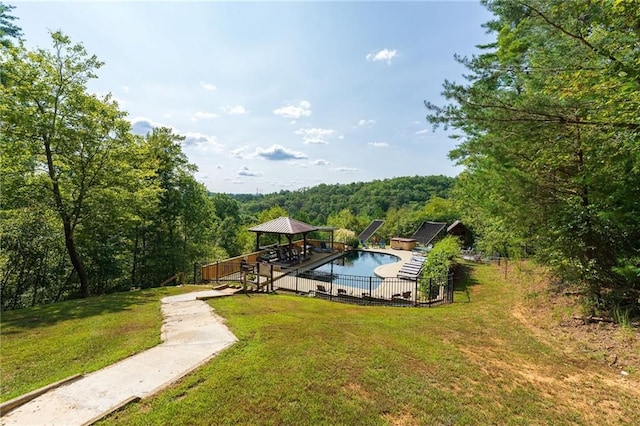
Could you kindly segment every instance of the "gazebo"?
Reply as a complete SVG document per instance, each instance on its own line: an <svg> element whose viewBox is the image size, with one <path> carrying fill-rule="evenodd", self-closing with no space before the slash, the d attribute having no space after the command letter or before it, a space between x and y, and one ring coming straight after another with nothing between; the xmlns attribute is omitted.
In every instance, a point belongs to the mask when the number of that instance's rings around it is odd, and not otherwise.
<svg viewBox="0 0 640 426"><path fill-rule="evenodd" d="M256 232L256 251L260 251L260 237L263 233L272 234L284 235L287 237L290 247L293 243L293 235L302 234L303 238L303 255L306 255L308 250L307 241L307 234L321 229L319 228L291 218L289 217L280 217L248 229L251 232Z"/></svg>

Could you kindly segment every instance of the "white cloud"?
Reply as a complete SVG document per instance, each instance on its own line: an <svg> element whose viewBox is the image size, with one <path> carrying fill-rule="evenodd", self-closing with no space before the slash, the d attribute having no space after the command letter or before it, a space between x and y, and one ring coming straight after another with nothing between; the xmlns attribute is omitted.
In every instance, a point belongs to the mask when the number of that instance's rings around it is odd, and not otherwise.
<svg viewBox="0 0 640 426"><path fill-rule="evenodd" d="M211 119L219 117L219 115L215 113L211 112L209 112L197 111L191 118L191 120L195 122L196 121L200 119Z"/></svg>
<svg viewBox="0 0 640 426"><path fill-rule="evenodd" d="M246 159L251 157L246 153L247 147L243 146L230 151L231 156L240 159Z"/></svg>
<svg viewBox="0 0 640 426"><path fill-rule="evenodd" d="M424 134L428 132L430 130L426 129L424 129L422 130L416 131L416 134Z"/></svg>
<svg viewBox="0 0 640 426"><path fill-rule="evenodd" d="M279 115L286 118L298 119L301 117L308 117L312 114L310 102L303 100L298 102L288 103L286 106L273 110L274 115Z"/></svg>
<svg viewBox="0 0 640 426"><path fill-rule="evenodd" d="M306 162L291 161L293 162L289 163L293 166L299 167L302 168L309 168L309 164Z"/></svg>
<svg viewBox="0 0 640 426"><path fill-rule="evenodd" d="M375 147L388 147L389 145L388 143L382 142L369 142L368 145Z"/></svg>
<svg viewBox="0 0 640 426"><path fill-rule="evenodd" d="M243 166L238 172L238 176L257 177L263 175L259 172L254 172L250 170L247 166Z"/></svg>
<svg viewBox="0 0 640 426"><path fill-rule="evenodd" d="M397 50L390 50L386 48L376 52L372 52L366 55L366 60L373 62L385 62L390 65L392 59L394 59L397 55Z"/></svg>
<svg viewBox="0 0 640 426"><path fill-rule="evenodd" d="M131 124L132 128L132 133L140 135L145 135L152 132L154 128L163 127L170 127L165 125L164 125L146 117L137 117L129 120Z"/></svg>
<svg viewBox="0 0 640 426"><path fill-rule="evenodd" d="M191 147L201 151L205 151L222 152L223 145L217 142L216 137L211 135L207 135L200 133L189 132L189 133L184 134L185 138L182 144L186 147Z"/></svg>
<svg viewBox="0 0 640 426"><path fill-rule="evenodd" d="M130 91L130 87L128 86L122 86L122 91L123 89L124 93L128 93Z"/></svg>
<svg viewBox="0 0 640 426"><path fill-rule="evenodd" d="M303 142L306 144L328 144L326 138L331 136L334 134L334 130L330 129L310 128L296 130L294 133L303 136Z"/></svg>
<svg viewBox="0 0 640 426"><path fill-rule="evenodd" d="M358 121L358 125L361 126L371 126L376 123L376 121L371 119L362 119Z"/></svg>
<svg viewBox="0 0 640 426"><path fill-rule="evenodd" d="M335 167L337 168L333 168L332 170L337 172L349 174L355 173L359 171L360 170L356 168L346 167Z"/></svg>
<svg viewBox="0 0 640 426"><path fill-rule="evenodd" d="M331 164L329 161L323 159L319 159L312 162L313 165L318 166L327 166Z"/></svg>
<svg viewBox="0 0 640 426"><path fill-rule="evenodd" d="M278 161L296 159L305 159L309 157L301 152L288 149L278 144L275 144L268 148L262 148L258 147L255 152L253 156L263 158L272 161Z"/></svg>
<svg viewBox="0 0 640 426"><path fill-rule="evenodd" d="M205 90L213 91L217 89L217 87L213 84L207 82L201 81L200 84Z"/></svg>
<svg viewBox="0 0 640 426"><path fill-rule="evenodd" d="M220 107L220 110L230 115L242 115L246 114L247 111L245 109L242 105L238 105L234 106L226 105L228 106L224 106Z"/></svg>

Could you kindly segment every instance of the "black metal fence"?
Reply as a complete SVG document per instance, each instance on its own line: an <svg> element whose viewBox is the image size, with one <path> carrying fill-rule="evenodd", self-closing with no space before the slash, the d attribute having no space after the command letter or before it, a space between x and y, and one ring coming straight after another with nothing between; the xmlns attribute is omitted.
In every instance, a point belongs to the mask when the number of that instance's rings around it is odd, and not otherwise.
<svg viewBox="0 0 640 426"><path fill-rule="evenodd" d="M398 278L384 278L371 276L333 275L325 273L318 274L314 271L307 271L296 274L296 292L307 292L317 297L340 302L364 305L409 306L425 307L453 302L454 284L452 272L438 280L431 279L425 280L420 278L411 280ZM316 283L314 288L309 289L308 279Z"/></svg>
<svg viewBox="0 0 640 426"><path fill-rule="evenodd" d="M271 264L257 263L244 264L239 262L221 261L207 264L208 271L203 278L202 264L194 263L193 278L194 283L243 283L255 291L271 291L279 289L334 301L364 305L428 307L453 302L454 286L454 275L450 273L440 279L421 279L383 278L375 276L362 276L326 273L312 270L275 268Z"/></svg>

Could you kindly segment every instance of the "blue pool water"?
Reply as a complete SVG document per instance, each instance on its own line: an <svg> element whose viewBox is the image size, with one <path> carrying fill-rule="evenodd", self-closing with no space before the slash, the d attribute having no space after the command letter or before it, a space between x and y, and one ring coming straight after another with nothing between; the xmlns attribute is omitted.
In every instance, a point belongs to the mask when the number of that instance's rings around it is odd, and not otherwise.
<svg viewBox="0 0 640 426"><path fill-rule="evenodd" d="M355 250L346 253L342 256L329 263L320 266L314 269L314 271L337 274L353 275L369 277L370 276L375 276L374 271L377 267L386 264L393 263L399 261L399 257L384 253Z"/></svg>
<svg viewBox="0 0 640 426"><path fill-rule="evenodd" d="M374 271L378 266L399 261L399 257L389 254L356 250L348 252L336 259L304 273L304 276L317 280L349 287L372 291L376 289L383 279L374 275Z"/></svg>

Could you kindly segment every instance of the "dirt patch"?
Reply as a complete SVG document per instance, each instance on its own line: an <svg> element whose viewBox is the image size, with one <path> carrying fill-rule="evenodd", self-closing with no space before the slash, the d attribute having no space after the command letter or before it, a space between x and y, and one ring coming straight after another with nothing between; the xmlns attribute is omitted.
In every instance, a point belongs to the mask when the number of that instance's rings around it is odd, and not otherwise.
<svg viewBox="0 0 640 426"><path fill-rule="evenodd" d="M567 355L580 355L599 362L612 371L620 372L622 376L640 377L640 328L637 323L630 327L624 327L616 324L604 322L590 322L582 318L578 296L557 291L549 277L537 270L537 279L521 280L513 285L522 285L525 293L522 302L514 304L512 314L541 340L550 344L559 345ZM518 274L520 279L532 275Z"/></svg>
<svg viewBox="0 0 640 426"><path fill-rule="evenodd" d="M359 383L349 382L344 388L345 392L353 397L360 399L369 403L374 402L371 396Z"/></svg>
<svg viewBox="0 0 640 426"><path fill-rule="evenodd" d="M383 415L384 420L389 424L395 426L411 426L421 424L409 413L405 413L393 415L389 413Z"/></svg>
<svg viewBox="0 0 640 426"><path fill-rule="evenodd" d="M537 387L543 387L556 402L571 406L583 413L599 413L609 420L618 419L624 422L624 418L619 418L623 403L610 395L626 394L632 400L640 400L640 331L638 327L625 327L610 323L591 323L580 318L581 308L577 296L556 291L550 279L542 273L532 280L531 275L523 273L513 277L513 284L523 286L523 298L513 306L511 313L516 319L533 333L539 341L556 348L560 348L569 363L578 368L569 374L561 369L551 373L538 370L534 365L498 366L502 368L510 368L530 383L537 383ZM589 422L598 422L591 414L584 419Z"/></svg>

